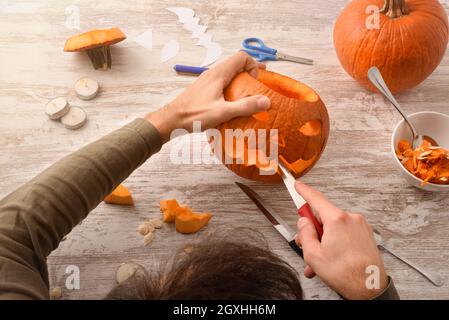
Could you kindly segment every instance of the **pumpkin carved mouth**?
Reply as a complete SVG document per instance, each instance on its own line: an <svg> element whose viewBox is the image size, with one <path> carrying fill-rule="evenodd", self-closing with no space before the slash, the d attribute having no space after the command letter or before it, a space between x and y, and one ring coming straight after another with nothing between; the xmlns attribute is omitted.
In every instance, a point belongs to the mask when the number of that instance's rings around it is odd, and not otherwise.
<svg viewBox="0 0 449 320"><path fill-rule="evenodd" d="M222 141L218 145L216 139L210 140L213 150L221 149L221 159L227 167L241 177L266 182L278 182L282 180L278 173L278 161L282 161L295 177L299 177L308 171L318 160L325 147L329 133L329 120L327 110L317 93L313 89L302 83L286 76L265 70L259 70L257 79L245 72L238 74L225 90L225 100L234 101L250 95L265 95L271 100L271 107L267 111L254 114L250 117L242 117L233 119L217 127L220 132ZM230 129L240 133L230 137L226 132Z"/></svg>

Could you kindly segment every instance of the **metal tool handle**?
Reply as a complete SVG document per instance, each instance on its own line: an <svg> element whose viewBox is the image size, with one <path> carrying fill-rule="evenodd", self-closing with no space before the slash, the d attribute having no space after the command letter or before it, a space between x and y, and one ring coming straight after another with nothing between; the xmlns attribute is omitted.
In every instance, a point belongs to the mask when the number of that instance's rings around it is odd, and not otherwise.
<svg viewBox="0 0 449 320"><path fill-rule="evenodd" d="M309 204L307 203L306 203L298 209L298 215L302 217L308 218L312 221L319 236L320 241L323 234L323 228L322 226L315 216Z"/></svg>
<svg viewBox="0 0 449 320"><path fill-rule="evenodd" d="M409 127L411 131L413 136L413 140L416 140L418 137L417 132L414 126L409 121L407 116L398 103L389 89L384 80L378 68L376 67L371 67L368 72L368 77L372 84L378 89L380 93L384 95L393 105L402 116Z"/></svg>
<svg viewBox="0 0 449 320"><path fill-rule="evenodd" d="M302 248L297 245L295 241L296 240L293 240L288 242L291 248L302 258L303 258L303 252Z"/></svg>
<svg viewBox="0 0 449 320"><path fill-rule="evenodd" d="M437 274L431 273L418 266L417 267L414 263L407 259L403 257L394 251L389 248L384 245L386 244L381 243L380 246L382 247L391 254L411 267L420 273L436 286L441 287L444 283L444 281L441 276Z"/></svg>
<svg viewBox="0 0 449 320"><path fill-rule="evenodd" d="M252 38L247 38L243 40L242 44L244 48L269 54L274 55L276 54L277 50L273 48L267 47L263 41L259 38L251 37ZM255 43L257 45L252 45L251 43Z"/></svg>
<svg viewBox="0 0 449 320"><path fill-rule="evenodd" d="M314 63L315 62L311 59L303 58L289 55L282 53L278 51L276 54L277 58L277 60L281 60L293 62L303 64L309 65L313 65Z"/></svg>

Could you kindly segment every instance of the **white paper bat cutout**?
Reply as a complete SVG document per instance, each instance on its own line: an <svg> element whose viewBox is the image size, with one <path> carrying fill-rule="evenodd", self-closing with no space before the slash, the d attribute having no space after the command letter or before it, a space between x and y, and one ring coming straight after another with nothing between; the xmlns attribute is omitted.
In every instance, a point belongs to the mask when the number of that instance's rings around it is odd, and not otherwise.
<svg viewBox="0 0 449 320"><path fill-rule="evenodd" d="M201 64L201 68L202 67L209 65L215 62L220 57L222 52L221 47L218 43L212 41L212 35L207 33L206 34L207 26L199 24L200 19L195 17L195 13L192 9L183 7L168 7L167 10L174 13L178 16L178 21L182 23L184 28L192 33L192 38L199 39L196 45L202 46L207 49L206 57Z"/></svg>

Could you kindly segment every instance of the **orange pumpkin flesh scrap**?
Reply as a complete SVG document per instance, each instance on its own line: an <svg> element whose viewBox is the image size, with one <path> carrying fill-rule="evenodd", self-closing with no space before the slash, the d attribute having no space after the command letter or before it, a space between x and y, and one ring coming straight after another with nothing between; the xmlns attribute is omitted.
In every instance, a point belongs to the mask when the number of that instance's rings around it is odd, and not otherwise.
<svg viewBox="0 0 449 320"><path fill-rule="evenodd" d="M176 211L180 207L178 203L175 199L172 199L168 200L160 200L160 209L163 215L163 221L166 222L173 222L175 221Z"/></svg>
<svg viewBox="0 0 449 320"><path fill-rule="evenodd" d="M109 204L126 205L134 205L134 202L131 194L127 188L121 184L115 188L112 192L112 193L105 197L104 202Z"/></svg>
<svg viewBox="0 0 449 320"><path fill-rule="evenodd" d="M210 213L194 213L188 206L181 207L175 199L168 200L160 200L160 208L163 215L163 222L175 222L175 227L178 232L187 234L194 233L198 231L202 228L207 225L212 216Z"/></svg>
<svg viewBox="0 0 449 320"><path fill-rule="evenodd" d="M176 210L175 227L178 232L185 234L189 234L194 233L198 231L202 228L207 225L212 216L210 213L193 213L191 209L187 207L181 207Z"/></svg>
<svg viewBox="0 0 449 320"><path fill-rule="evenodd" d="M397 93L415 87L427 78L439 64L445 54L448 41L448 18L445 10L438 0L355 0L349 2L336 21L333 34L334 45L339 60L345 71L363 86L372 91L377 92L376 88L371 84L367 76L369 68L373 66L378 67L391 91ZM367 11L370 7L382 8L379 13Z"/></svg>
<svg viewBox="0 0 449 320"><path fill-rule="evenodd" d="M418 178L422 180L422 186L428 183L443 184L449 184L449 150L438 147L432 146L430 142L424 140L422 145L413 150L411 144L407 141L403 140L398 142L398 146L396 152L398 158L407 170Z"/></svg>
<svg viewBox="0 0 449 320"><path fill-rule="evenodd" d="M112 62L110 50L110 46L127 38L119 28L108 29L93 30L80 34L76 35L68 39L67 40L64 47L64 51L69 52L86 51L95 69L106 69L111 68Z"/></svg>
<svg viewBox="0 0 449 320"><path fill-rule="evenodd" d="M243 117L235 118L217 127L221 134L222 140L220 144L215 141L215 146L221 148L221 159L229 169L241 177L266 182L277 183L282 181L279 174L265 175L260 169L276 168L278 163L272 162L261 163L255 156L244 155L244 161L227 164L224 157L232 151L226 149L226 138L225 129L254 130L257 137L259 130L265 130L266 134L265 146L268 151L271 143L277 143L279 155L292 164L301 159L301 173L294 174L296 178L307 172L318 160L326 144L329 133L329 119L326 107L314 90L294 79L265 70L259 70L257 79L244 72L238 74L224 91L226 101L234 101L252 95L265 95L271 100L271 107L267 111L270 120L265 122L251 117ZM298 129L308 122L313 120L320 121L321 125L320 134L312 136L302 134ZM271 129L278 130L277 139L270 134ZM307 168L303 169L303 161L306 161ZM242 154L235 158L242 159ZM276 157L270 154L270 159ZM259 142L257 147L261 149ZM279 171L274 169L274 173Z"/></svg>

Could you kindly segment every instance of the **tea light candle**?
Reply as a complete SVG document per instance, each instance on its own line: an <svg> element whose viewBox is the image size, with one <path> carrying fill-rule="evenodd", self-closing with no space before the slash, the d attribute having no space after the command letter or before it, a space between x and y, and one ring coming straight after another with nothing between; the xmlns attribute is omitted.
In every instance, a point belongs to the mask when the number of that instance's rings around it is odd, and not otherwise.
<svg viewBox="0 0 449 320"><path fill-rule="evenodd" d="M94 98L97 94L99 90L99 86L98 82L92 79L87 77L84 77L76 81L75 86L75 91L78 97L83 100L90 100Z"/></svg>
<svg viewBox="0 0 449 320"><path fill-rule="evenodd" d="M74 107L72 106L67 114L62 117L61 120L62 123L66 128L75 130L76 129L81 128L87 121L87 115L85 111L82 108L78 107Z"/></svg>
<svg viewBox="0 0 449 320"><path fill-rule="evenodd" d="M49 118L53 120L57 120L67 114L70 108L69 104L66 98L64 97L58 97L49 101L46 105L46 113L49 117Z"/></svg>

